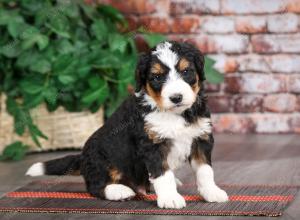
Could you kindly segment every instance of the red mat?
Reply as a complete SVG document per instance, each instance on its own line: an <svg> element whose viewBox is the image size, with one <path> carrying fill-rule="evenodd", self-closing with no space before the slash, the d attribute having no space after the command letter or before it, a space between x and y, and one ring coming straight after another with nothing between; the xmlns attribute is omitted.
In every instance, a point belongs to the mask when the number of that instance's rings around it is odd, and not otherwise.
<svg viewBox="0 0 300 220"><path fill-rule="evenodd" d="M229 195L230 201L225 203L207 203L198 195L195 186L185 184L177 189L184 196L187 203L187 207L183 209L161 209L156 206L156 197L153 193L146 196L139 196L129 201L117 202L97 199L87 194L83 183L75 182L63 182L35 181L13 192L8 193L0 199L0 212L17 212L72 213L123 214L140 214L163 215L216 215L265 216L280 216L285 208L294 198L298 189L296 186L249 186L227 185L222 185Z"/></svg>

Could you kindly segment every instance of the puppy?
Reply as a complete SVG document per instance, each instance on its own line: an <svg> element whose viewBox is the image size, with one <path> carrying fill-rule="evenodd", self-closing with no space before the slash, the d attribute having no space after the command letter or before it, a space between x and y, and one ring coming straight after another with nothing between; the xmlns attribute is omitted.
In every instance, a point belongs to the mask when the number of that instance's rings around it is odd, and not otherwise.
<svg viewBox="0 0 300 220"><path fill-rule="evenodd" d="M133 197L138 193L146 193L152 184L157 196L157 203L160 208L182 208L186 206L184 198L177 192L176 181L173 171L188 161L195 174L199 193L207 202L224 202L228 200L226 192L219 188L214 181L214 174L211 165L211 154L214 142L210 114L204 94L203 82L205 78L204 73L204 57L196 48L189 44L169 41L159 44L148 53L140 56L136 71L136 93L126 99L113 115L107 120L105 124L88 139L80 155L71 155L66 157L32 165L26 174L31 176L46 175L63 175L79 173L84 177L87 190L93 196L109 200L125 200Z"/></svg>

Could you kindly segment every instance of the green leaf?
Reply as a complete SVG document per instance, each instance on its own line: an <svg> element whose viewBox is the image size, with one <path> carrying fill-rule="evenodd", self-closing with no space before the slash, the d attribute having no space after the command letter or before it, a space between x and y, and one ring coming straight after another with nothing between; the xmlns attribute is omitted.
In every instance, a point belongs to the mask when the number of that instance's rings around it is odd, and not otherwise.
<svg viewBox="0 0 300 220"><path fill-rule="evenodd" d="M74 61L72 56L70 55L65 54L58 56L54 62L53 67L53 72L56 73L60 73L66 70L67 67L71 65L73 61Z"/></svg>
<svg viewBox="0 0 300 220"><path fill-rule="evenodd" d="M29 94L25 94L24 97L24 104L25 102L24 106L25 108L30 109L34 108L38 106L42 103L44 99L42 98L44 98L42 93L40 93L38 94L33 95Z"/></svg>
<svg viewBox="0 0 300 220"><path fill-rule="evenodd" d="M17 109L19 108L18 105L14 99L9 96L8 95L6 102L7 111L12 115L16 115L17 113Z"/></svg>
<svg viewBox="0 0 300 220"><path fill-rule="evenodd" d="M73 45L66 39L63 39L59 41L57 45L57 50L58 50L60 54L65 54L72 53L75 49Z"/></svg>
<svg viewBox="0 0 300 220"><path fill-rule="evenodd" d="M49 41L48 37L40 34L37 34L31 37L26 38L22 43L22 49L25 50L32 48L36 43L41 51L42 50L48 46L49 42Z"/></svg>
<svg viewBox="0 0 300 220"><path fill-rule="evenodd" d="M113 51L121 51L119 52L124 53L126 49L127 43L128 43L127 39L123 36L119 34L110 34L109 38L109 42L110 50Z"/></svg>
<svg viewBox="0 0 300 220"><path fill-rule="evenodd" d="M13 38L17 38L24 30L26 28L25 25L23 18L18 16L18 17L15 18L10 20L8 23L8 31Z"/></svg>
<svg viewBox="0 0 300 220"><path fill-rule="evenodd" d="M41 60L37 60L36 63L30 66L30 70L33 71L41 73L43 73L43 74L51 71L51 63L46 60L42 59Z"/></svg>
<svg viewBox="0 0 300 220"><path fill-rule="evenodd" d="M66 38L70 38L70 35L68 31L70 30L70 28L68 20L64 15L60 14L56 14L56 16L52 16L50 19L50 23L45 25L47 26L55 33L60 36Z"/></svg>
<svg viewBox="0 0 300 220"><path fill-rule="evenodd" d="M29 128L29 132L31 135L32 139L35 143L37 146L41 148L42 147L38 139L39 137L43 138L47 140L48 139L46 135L44 135L40 129L35 125L33 124L31 124L27 127Z"/></svg>
<svg viewBox="0 0 300 220"><path fill-rule="evenodd" d="M92 24L91 28L92 32L96 38L100 41L106 39L107 37L108 29L104 21L102 20L98 20Z"/></svg>
<svg viewBox="0 0 300 220"><path fill-rule="evenodd" d="M101 59L94 60L93 67L99 69L116 68L120 68L123 64L123 62L120 58L120 57L113 53L111 53L107 52L106 56L101 56Z"/></svg>
<svg viewBox="0 0 300 220"><path fill-rule="evenodd" d="M205 59L204 72L205 70L205 76L208 82L215 84L216 84L220 83L224 81L224 76L217 71L213 66L214 66L215 62L214 60L206 56Z"/></svg>
<svg viewBox="0 0 300 220"><path fill-rule="evenodd" d="M107 97L109 93L109 91L108 86L106 82L102 80L101 83L101 87L100 85L97 89L88 91L84 96L83 95L82 101L84 104L88 104L89 105L96 101L99 103L103 103L104 101Z"/></svg>
<svg viewBox="0 0 300 220"><path fill-rule="evenodd" d="M29 50L24 52L18 56L16 64L17 66L22 68L30 66L36 63L36 62L39 58L37 53L35 51Z"/></svg>
<svg viewBox="0 0 300 220"><path fill-rule="evenodd" d="M64 14L71 18L76 18L80 17L79 11L78 4L71 1L60 1L56 2L58 3L59 12Z"/></svg>
<svg viewBox="0 0 300 220"><path fill-rule="evenodd" d="M155 46L159 43L166 40L166 37L164 35L156 34L151 34L147 33L149 34L143 34L143 36L145 40L149 46L150 48L151 46L151 48Z"/></svg>
<svg viewBox="0 0 300 220"><path fill-rule="evenodd" d="M94 89L98 88L102 86L103 86L103 79L98 76L92 76L92 77L88 79L88 82L91 88Z"/></svg>
<svg viewBox="0 0 300 220"><path fill-rule="evenodd" d="M59 74L58 79L61 83L66 85L69 84L70 84L76 81L76 79L74 75L60 75Z"/></svg>
<svg viewBox="0 0 300 220"><path fill-rule="evenodd" d="M25 155L29 147L30 146L25 145L19 141L18 141L6 146L1 156L0 155L0 160L12 160L17 161L22 159Z"/></svg>
<svg viewBox="0 0 300 220"><path fill-rule="evenodd" d="M80 78L85 78L90 72L91 68L92 67L87 64L86 66L79 66L77 69L77 73Z"/></svg>
<svg viewBox="0 0 300 220"><path fill-rule="evenodd" d="M5 9L0 8L0 25L7 25L9 22L11 18L11 16L9 12L10 11L3 10Z"/></svg>
<svg viewBox="0 0 300 220"><path fill-rule="evenodd" d="M47 103L51 105L51 106L55 106L57 104L58 94L57 88L53 87L49 87L47 88L43 91L43 95Z"/></svg>
<svg viewBox="0 0 300 220"><path fill-rule="evenodd" d="M22 52L19 41L17 40L13 41L8 42L6 45L5 45L0 48L0 54L2 54L8 58L13 58L18 57L21 52Z"/></svg>
<svg viewBox="0 0 300 220"><path fill-rule="evenodd" d="M14 117L14 128L15 132L19 135L21 135L24 133L26 124L27 124L28 118L28 117L26 114L26 112L24 112L16 101L12 97L8 96L6 102L7 107L7 111Z"/></svg>
<svg viewBox="0 0 300 220"><path fill-rule="evenodd" d="M83 11L86 16L90 19L93 20L95 17L96 12L94 8L87 4L83 2L79 2L80 7Z"/></svg>
<svg viewBox="0 0 300 220"><path fill-rule="evenodd" d="M39 50L43 50L44 49L48 46L49 42L49 40L47 36L43 35L39 35L36 40L36 42L39 48Z"/></svg>
<svg viewBox="0 0 300 220"><path fill-rule="evenodd" d="M20 82L20 86L22 90L26 93L34 95L35 94L37 94L41 92L43 88L43 85L38 84L31 80L32 81L26 80L24 80Z"/></svg>
<svg viewBox="0 0 300 220"><path fill-rule="evenodd" d="M96 9L101 13L107 18L111 19L113 21L117 21L123 23L125 23L125 19L123 15L115 8L109 5L101 5Z"/></svg>

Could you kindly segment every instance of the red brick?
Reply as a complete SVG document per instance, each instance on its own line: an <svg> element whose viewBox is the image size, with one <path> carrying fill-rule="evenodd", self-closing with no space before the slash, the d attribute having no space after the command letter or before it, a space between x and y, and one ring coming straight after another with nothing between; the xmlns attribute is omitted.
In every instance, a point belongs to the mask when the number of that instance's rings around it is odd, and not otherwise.
<svg viewBox="0 0 300 220"><path fill-rule="evenodd" d="M238 33L252 34L255 33L263 33L267 32L267 25L266 18L263 16L242 16L244 17L240 17L236 18L236 21L235 28Z"/></svg>
<svg viewBox="0 0 300 220"><path fill-rule="evenodd" d="M247 52L249 41L248 37L244 35L224 35L217 36L217 35L213 37L212 38L216 45L218 52L231 53L242 53Z"/></svg>
<svg viewBox="0 0 300 220"><path fill-rule="evenodd" d="M233 93L241 92L250 93L260 93L264 94L269 93L284 92L286 91L287 83L287 76L283 75L273 75L265 74L249 73L245 73L240 76L234 76L226 77L225 81L226 83L226 91Z"/></svg>
<svg viewBox="0 0 300 220"><path fill-rule="evenodd" d="M176 33L192 33L197 31L199 27L200 23L199 17L195 16L180 16L182 17L177 17L173 19L171 27L171 32Z"/></svg>
<svg viewBox="0 0 300 220"><path fill-rule="evenodd" d="M286 0L286 11L291 12L300 13L300 0Z"/></svg>
<svg viewBox="0 0 300 220"><path fill-rule="evenodd" d="M213 40L208 36L204 35L200 35L200 36L193 38L188 38L187 41L194 44L195 45L200 49L202 53L215 53L219 50L217 50L217 46Z"/></svg>
<svg viewBox="0 0 300 220"><path fill-rule="evenodd" d="M263 96L261 95L239 95L235 98L234 103L234 112L240 112L247 113L256 112L260 112L262 109Z"/></svg>
<svg viewBox="0 0 300 220"><path fill-rule="evenodd" d="M291 34L287 35L258 35L254 36L251 38L251 42L253 47L253 50L258 53L274 53L283 52L292 53L296 53L300 52L300 34Z"/></svg>
<svg viewBox="0 0 300 220"><path fill-rule="evenodd" d="M239 65L236 59L232 57L230 57L223 55L211 55L210 57L216 61L214 68L218 70L219 72L224 73L232 73L237 71L238 69L238 65Z"/></svg>
<svg viewBox="0 0 300 220"><path fill-rule="evenodd" d="M248 55L239 56L238 59L239 67L239 71L244 72L270 72L269 64L265 59L265 57L260 55L254 54L246 54Z"/></svg>
<svg viewBox="0 0 300 220"><path fill-rule="evenodd" d="M168 19L166 18L161 17L147 16L142 16L140 19L140 25L145 27L148 31L160 33L168 33L170 29L169 30L169 26Z"/></svg>
<svg viewBox="0 0 300 220"><path fill-rule="evenodd" d="M234 21L232 18L223 16L221 17L220 15L219 17L215 16L208 16L203 19L202 31L208 33L230 33L234 32L235 28L234 25Z"/></svg>
<svg viewBox="0 0 300 220"><path fill-rule="evenodd" d="M265 61L266 61L269 67L271 72L287 73L291 73L300 72L300 56L298 55L288 55L280 54L278 55L274 55L265 57Z"/></svg>
<svg viewBox="0 0 300 220"><path fill-rule="evenodd" d="M138 27L138 18L135 16L131 15L127 15L126 18L126 19L128 23L128 29L129 31L133 31L137 29Z"/></svg>
<svg viewBox="0 0 300 220"><path fill-rule="evenodd" d="M300 95L298 95L297 98L297 104L296 111L299 112L300 112Z"/></svg>
<svg viewBox="0 0 300 220"><path fill-rule="evenodd" d="M227 92L234 93L239 93L241 90L241 76L230 76L225 78L225 86L226 86L225 88Z"/></svg>
<svg viewBox="0 0 300 220"><path fill-rule="evenodd" d="M274 95L269 95L264 98L263 106L265 111L278 112L292 112L296 110L297 106L297 99L295 95L287 94L272 94Z"/></svg>
<svg viewBox="0 0 300 220"><path fill-rule="evenodd" d="M272 15L268 16L267 23L268 31L271 32L275 33L292 32L297 32L298 28L298 16L294 14L281 14L277 15Z"/></svg>
<svg viewBox="0 0 300 220"><path fill-rule="evenodd" d="M208 92L219 92L220 90L220 85L218 84L214 84L208 83L206 80L205 85L205 91Z"/></svg>
<svg viewBox="0 0 300 220"><path fill-rule="evenodd" d="M282 12L285 8L282 0L271 0L273 1L267 0L223 0L222 3L221 13L228 14L260 14L271 13Z"/></svg>
<svg viewBox="0 0 300 220"><path fill-rule="evenodd" d="M198 46L201 51L205 53L221 53L236 54L243 53L247 52L249 43L249 40L247 36L233 34L235 35L201 35L190 40L194 42L194 44Z"/></svg>
<svg viewBox="0 0 300 220"><path fill-rule="evenodd" d="M288 82L288 90L289 92L300 93L300 74L294 74L290 76Z"/></svg>
<svg viewBox="0 0 300 220"><path fill-rule="evenodd" d="M151 13L155 12L155 6L154 2L146 0L125 0L127 1L121 0L100 0L97 2L104 3L102 2L107 3L111 5L121 11L122 13L127 14L144 14Z"/></svg>
<svg viewBox="0 0 300 220"><path fill-rule="evenodd" d="M193 13L198 14L214 14L219 13L220 7L220 1L218 0L188 0L190 1L182 0L171 0L171 2L170 11L172 15L181 14L189 14Z"/></svg>
<svg viewBox="0 0 300 220"><path fill-rule="evenodd" d="M149 45L147 43L143 37L143 36L138 34L138 35L135 36L135 43L137 47L138 51L138 52L142 52L146 53L150 51Z"/></svg>
<svg viewBox="0 0 300 220"><path fill-rule="evenodd" d="M247 117L246 115L232 114L216 114L212 115L213 127L216 132L235 133L243 133L252 132L254 128L253 122L252 122L251 118Z"/></svg>
<svg viewBox="0 0 300 220"><path fill-rule="evenodd" d="M249 55L239 56L237 61L239 64L239 71L244 72L262 72L283 73L292 73L299 72L300 70L300 56L298 55L282 54L265 56L263 55L251 54L247 54Z"/></svg>
<svg viewBox="0 0 300 220"><path fill-rule="evenodd" d="M290 127L291 131L296 133L300 133L300 114L293 114L290 118L288 122Z"/></svg>
<svg viewBox="0 0 300 220"><path fill-rule="evenodd" d="M289 123L289 115L278 114L274 113L266 113L262 114L251 114L250 116L255 126L255 132L260 133L286 133L291 131Z"/></svg>
<svg viewBox="0 0 300 220"><path fill-rule="evenodd" d="M230 112L230 98L229 96L221 95L209 95L208 98L208 105L210 109L211 112L215 113Z"/></svg>
<svg viewBox="0 0 300 220"><path fill-rule="evenodd" d="M215 69L222 73L233 73L237 71L238 69L238 64L236 58L223 55L210 55L210 57L216 61L215 65L214 66Z"/></svg>

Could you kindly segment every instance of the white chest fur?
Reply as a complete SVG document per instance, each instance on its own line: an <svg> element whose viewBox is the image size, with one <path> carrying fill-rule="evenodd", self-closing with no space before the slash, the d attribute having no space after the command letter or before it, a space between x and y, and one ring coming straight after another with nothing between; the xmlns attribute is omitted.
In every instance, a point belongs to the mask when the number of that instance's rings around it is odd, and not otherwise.
<svg viewBox="0 0 300 220"><path fill-rule="evenodd" d="M160 138L166 138L171 140L173 144L168 155L167 161L169 166L172 170L177 168L181 166L187 159L191 151L191 147L193 139L202 135L206 134L211 133L211 120L208 118L199 118L195 123L191 124L187 124L183 117L179 115L165 112L153 112L145 116L145 122L149 125L151 131L156 133Z"/></svg>

